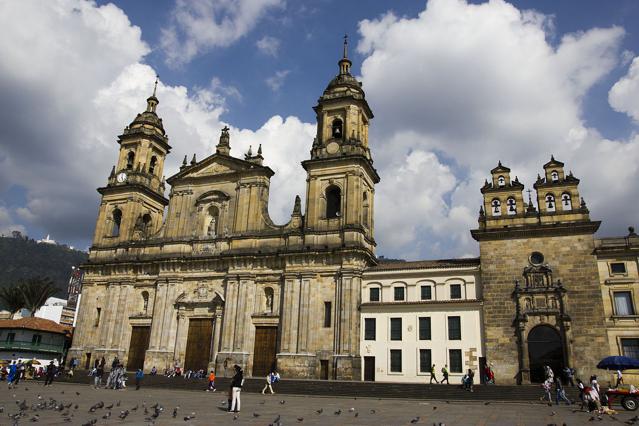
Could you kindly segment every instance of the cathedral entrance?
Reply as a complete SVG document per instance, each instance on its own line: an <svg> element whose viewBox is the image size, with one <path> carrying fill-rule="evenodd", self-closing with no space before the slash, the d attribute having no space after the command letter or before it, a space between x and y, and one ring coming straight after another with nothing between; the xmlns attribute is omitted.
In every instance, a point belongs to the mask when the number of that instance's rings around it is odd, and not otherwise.
<svg viewBox="0 0 639 426"><path fill-rule="evenodd" d="M213 322L211 318L190 318L189 325L184 366L185 370L198 370L202 369L207 370L210 359Z"/></svg>
<svg viewBox="0 0 639 426"><path fill-rule="evenodd" d="M126 368L131 371L143 368L144 364L146 350L148 349L150 336L150 326L133 326L132 330Z"/></svg>
<svg viewBox="0 0 639 426"><path fill-rule="evenodd" d="M545 325L540 325L533 328L528 335L528 348L529 358L530 380L534 383L542 383L545 379L544 365L548 365L552 368L555 375L560 375L564 365L563 346L559 332L553 327Z"/></svg>
<svg viewBox="0 0 639 426"><path fill-rule="evenodd" d="M252 376L266 376L275 365L276 359L277 327L266 327L256 326L255 341L253 360Z"/></svg>

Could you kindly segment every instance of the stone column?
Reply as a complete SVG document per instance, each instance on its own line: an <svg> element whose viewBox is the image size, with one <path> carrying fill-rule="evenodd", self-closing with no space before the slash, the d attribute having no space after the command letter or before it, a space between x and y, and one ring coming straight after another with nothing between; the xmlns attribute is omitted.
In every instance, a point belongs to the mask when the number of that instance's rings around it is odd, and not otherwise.
<svg viewBox="0 0 639 426"><path fill-rule="evenodd" d="M343 272L338 279L336 290L336 304L335 339L334 376L336 379L351 380L361 377L360 367L361 361L359 357L359 313L358 308L360 301L360 288L361 274L352 272Z"/></svg>
<svg viewBox="0 0 639 426"><path fill-rule="evenodd" d="M149 350L156 351L160 349L164 315L164 311L166 310L168 285L166 281L162 280L156 284L155 299L154 299L150 340L149 345Z"/></svg>
<svg viewBox="0 0 639 426"><path fill-rule="evenodd" d="M120 288L118 302L117 301L116 320L114 327L113 336L110 343L110 347L120 352L124 352L128 350L128 340L124 341L125 337L128 335L129 319L128 303L131 297L130 296L132 288L132 283L123 283L119 286Z"/></svg>
<svg viewBox="0 0 639 426"><path fill-rule="evenodd" d="M234 334L235 318L237 310L238 287L240 282L235 278L227 277L227 282L225 294L225 304L222 329L221 352L230 352L233 350L234 342Z"/></svg>
<svg viewBox="0 0 639 426"><path fill-rule="evenodd" d="M289 274L284 276L283 302L282 304L285 308L282 313L281 348L281 353L292 354L298 352L297 341L299 318L299 300L300 278L294 274Z"/></svg>
<svg viewBox="0 0 639 426"><path fill-rule="evenodd" d="M213 340L211 361L209 364L209 369L216 368L217 356L219 351L220 343L220 333L221 329L222 315L216 312L214 324L214 329ZM216 371L217 374L217 368Z"/></svg>

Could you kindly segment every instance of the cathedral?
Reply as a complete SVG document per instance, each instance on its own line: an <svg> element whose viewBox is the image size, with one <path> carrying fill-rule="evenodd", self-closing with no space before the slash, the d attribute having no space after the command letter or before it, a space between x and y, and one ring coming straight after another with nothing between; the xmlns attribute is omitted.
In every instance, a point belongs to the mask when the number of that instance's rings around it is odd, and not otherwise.
<svg viewBox="0 0 639 426"><path fill-rule="evenodd" d="M380 181L368 143L368 127L373 116L360 83L353 77L345 43L338 74L331 80L315 105L317 129L308 158L301 163L306 172L306 206L296 197L288 224L276 225L268 215L269 188L273 170L263 164L262 147L239 158L231 156L231 132L223 128L213 154L199 161L185 157L179 172L165 180L162 171L171 147L157 109L159 101L154 92L145 108L118 137L119 155L105 185L98 189L101 201L88 262L83 267L85 272L76 330L68 358L75 357L87 368L103 356L109 360L118 355L128 369L180 366L189 370L212 369L222 376L230 373L233 364L240 364L249 376L263 376L276 367L284 377L349 380L423 381L433 363L450 366L452 380L470 368L479 371L490 365L499 384L539 382L545 365L577 368L583 377L595 371L596 362L608 354L639 352L639 337L636 333L637 267L639 240L633 230L627 239L603 243L593 237L601 222L593 221L578 190L579 180L554 158L545 164L526 200L523 184L500 162L481 189L484 200L472 237L479 242L480 258L409 262L387 260L375 257L374 210L375 185ZM602 278L609 263L611 273Z"/></svg>

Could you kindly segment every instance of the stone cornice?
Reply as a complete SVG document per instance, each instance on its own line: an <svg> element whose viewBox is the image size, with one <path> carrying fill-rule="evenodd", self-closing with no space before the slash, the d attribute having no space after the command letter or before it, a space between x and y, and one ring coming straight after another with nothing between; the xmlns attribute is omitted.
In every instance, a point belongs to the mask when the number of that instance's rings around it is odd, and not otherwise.
<svg viewBox="0 0 639 426"><path fill-rule="evenodd" d="M113 186L101 187L96 190L102 195L115 194L125 194L135 192L140 192L146 195L164 206L168 205L169 202L167 198L145 186L137 184L129 184L125 185Z"/></svg>
<svg viewBox="0 0 639 426"><path fill-rule="evenodd" d="M586 222L576 222L549 224L523 225L524 226L497 228L495 229L477 229L471 230L471 235L477 241L482 241L506 239L513 239L560 236L588 234L594 234L599 228L601 221L588 221Z"/></svg>
<svg viewBox="0 0 639 426"><path fill-rule="evenodd" d="M380 178L376 170L373 166L371 161L365 157L360 155L346 155L339 157L316 159L306 160L302 162L302 165L307 172L316 165L323 165L331 163L339 164L342 163L351 163L354 161L362 165L366 168L373 179L374 183L379 183Z"/></svg>

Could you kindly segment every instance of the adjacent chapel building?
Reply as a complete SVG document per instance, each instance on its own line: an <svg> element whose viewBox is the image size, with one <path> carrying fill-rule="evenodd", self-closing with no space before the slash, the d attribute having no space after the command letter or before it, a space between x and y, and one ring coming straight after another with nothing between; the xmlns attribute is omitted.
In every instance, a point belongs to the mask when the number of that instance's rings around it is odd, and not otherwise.
<svg viewBox="0 0 639 426"><path fill-rule="evenodd" d="M285 377L351 380L419 381L429 372L429 364L448 365L453 377L470 368L478 371L490 363L500 384L538 382L544 364L576 367L583 376L595 371L595 364L615 346L609 338L634 349L639 344L634 307L639 278L635 280L638 246L633 236L625 246L598 243L593 235L601 223L590 219L589 212L578 191L579 180L553 157L534 184L536 203L523 197L524 186L500 163L481 190L484 197L477 229L470 231L479 244L480 258L412 262L378 260L374 231L375 185L380 181L368 143L368 129L373 116L360 83L352 76L345 43L338 74L331 80L316 104L317 133L303 166L306 172L306 206L296 197L288 224L276 225L268 215L269 186L273 170L264 165L261 147L239 159L231 155L231 136L228 128L223 129L214 153L199 161L185 158L179 172L164 180L164 163L172 148L157 110L159 101L154 92L147 100L147 106L118 137L119 155L105 185L97 190L102 196L88 262L83 267L85 272L76 330L69 354L89 369L96 359L119 357L129 369L162 369L178 364L185 369L215 369L218 375L227 375L234 364L240 364L249 376L262 376L275 366ZM608 320L605 316L619 311L602 285L623 285L626 316ZM599 270L606 270L602 262L617 262L620 252L630 274L601 280Z"/></svg>

